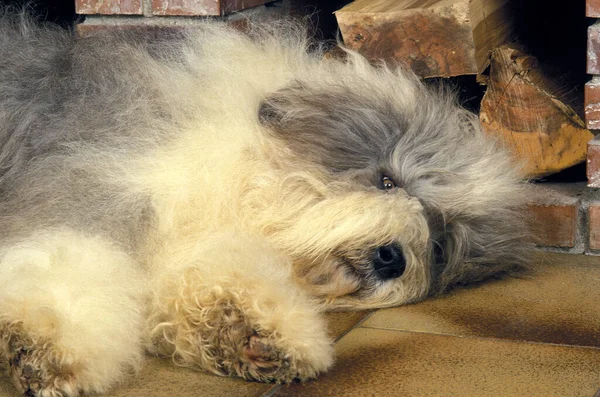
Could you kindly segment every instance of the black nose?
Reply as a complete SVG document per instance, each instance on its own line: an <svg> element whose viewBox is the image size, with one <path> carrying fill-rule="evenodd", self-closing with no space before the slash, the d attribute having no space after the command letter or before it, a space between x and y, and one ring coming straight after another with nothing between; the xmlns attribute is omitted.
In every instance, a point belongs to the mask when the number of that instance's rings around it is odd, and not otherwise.
<svg viewBox="0 0 600 397"><path fill-rule="evenodd" d="M400 247L394 244L382 246L376 249L373 256L374 271L383 280L393 279L402 276L406 268L406 261L404 256Z"/></svg>

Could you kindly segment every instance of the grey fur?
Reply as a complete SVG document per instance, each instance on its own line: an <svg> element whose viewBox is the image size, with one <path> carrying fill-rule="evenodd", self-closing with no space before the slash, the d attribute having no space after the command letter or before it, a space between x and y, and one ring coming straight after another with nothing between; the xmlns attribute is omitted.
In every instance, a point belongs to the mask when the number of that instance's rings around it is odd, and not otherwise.
<svg viewBox="0 0 600 397"><path fill-rule="evenodd" d="M386 97L386 92L368 88L374 82L362 81L364 87L333 85L312 87L310 81L303 82L274 94L261 104L260 114L262 122L271 127L300 158L319 163L338 174L353 173L365 186L378 186L383 175L389 176L412 196L419 198L428 214L432 244L432 293L443 292L457 284L466 284L507 273L517 274L527 268L528 258L527 229L521 211L524 197L516 186L516 175L510 176L514 169L506 161L504 153L491 142L483 138L476 116L459 107L452 92L444 89L428 89L415 78L413 82L417 87L417 106L410 112L395 104L393 98ZM479 203L469 200L470 188L484 185L487 178L507 178L507 193L489 192L489 200Z"/></svg>
<svg viewBox="0 0 600 397"><path fill-rule="evenodd" d="M332 364L332 348L319 315L320 310L384 307L418 300L461 284L523 269L526 264L525 226L520 211L524 203L518 176L507 154L481 132L476 117L459 107L449 92L429 89L403 69L375 68L349 50L347 62L324 60L321 49L307 42L304 30L293 24L253 26L246 35L210 21L199 32L163 38L132 31L79 39L57 28L36 26L23 16L3 16L0 25L0 279L17 281L0 298L0 355L7 357L17 384L25 393L33 384L19 366L28 366L51 381L41 386L49 396L106 391L141 361L143 341L152 341L146 348L174 359L179 364L248 379L283 382L314 377ZM375 275L373 251L391 244L404 251L405 267L402 277L388 278ZM65 311L75 320L62 323L59 315L50 318L59 331L35 339L38 303L42 301L48 316ZM74 357L85 371L55 362L69 342L68 351L98 352L97 357ZM100 338L61 340L60 327L74 327L76 335L101 334ZM86 310L70 312L70 293L85 297ZM24 291L34 273L45 276L36 292ZM34 310L24 319L13 301ZM384 189L382 177L393 179L398 189ZM91 296L85 284L98 282ZM84 248L95 253L82 260ZM30 346L26 353L14 341ZM259 75L264 68L275 76Z"/></svg>
<svg viewBox="0 0 600 397"><path fill-rule="evenodd" d="M109 233L113 239L128 248L136 244L141 223L150 224L152 215L148 201L140 196L134 201L120 193L125 187L101 182L103 173L119 173L118 161L102 161L106 156L117 157L153 147L168 139L173 132L171 122L173 108L162 105L160 89L152 84L152 78L140 72L135 63L159 53L165 62L178 57L178 40L149 42L144 34L120 33L87 39L76 40L70 33L50 25L41 29L23 15L0 18L0 181L0 227L6 235L15 236L29 233L36 228L61 225ZM117 168L100 170L89 167L90 162L77 162L77 156L98 156L102 164L114 164Z"/></svg>
<svg viewBox="0 0 600 397"><path fill-rule="evenodd" d="M174 109L161 102L161 89L152 85L152 76L145 76L135 67L136 59L157 58L185 71L185 64L179 61L183 47L180 40L150 41L138 34L119 34L80 40L57 28L38 29L25 18L5 18L1 20L0 47L0 208L0 227L7 235L24 234L34 228L59 224L107 232L127 247L134 246L141 224L152 225L152 212L146 198L138 197L134 203L130 197L119 195L124 186L102 184L102 172L120 173L120 169L100 170L77 164L76 156L124 156L165 142L175 130L169 123ZM508 170L486 170L478 176L480 166L506 165L505 160L472 129L477 127L472 115L459 109L448 93L428 90L415 80L419 88L417 111L407 114L368 81L363 81L364 87L348 86L342 81L323 89L309 81L301 81L266 98L259 111L262 122L267 125L299 155L325 166L333 172L360 174L362 183L376 185L382 174L389 175L410 194L419 198L428 211L433 245L437 248L435 291L441 291L453 284L478 280L499 272L519 268L525 261L522 240L524 228L517 211L522 204L516 195L508 199L503 196L479 204L468 201L468 188ZM481 156L493 156L482 163Z"/></svg>

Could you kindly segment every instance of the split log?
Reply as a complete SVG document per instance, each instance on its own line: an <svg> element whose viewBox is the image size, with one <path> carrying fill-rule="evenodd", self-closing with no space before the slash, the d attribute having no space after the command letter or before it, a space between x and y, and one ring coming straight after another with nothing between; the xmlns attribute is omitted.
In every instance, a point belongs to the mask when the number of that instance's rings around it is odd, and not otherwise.
<svg viewBox="0 0 600 397"><path fill-rule="evenodd" d="M371 60L395 60L406 64L420 77L447 77L460 75L481 73L488 65L489 54L491 50L510 41L514 33L514 28L510 14L510 0L356 0L335 13L345 45L360 52Z"/></svg>
<svg viewBox="0 0 600 397"><path fill-rule="evenodd" d="M497 136L515 155L524 165L523 171L526 176L535 178L549 175L585 161L587 144L593 137L580 116L560 98L560 91L542 71L536 59L511 46L502 46L492 52L489 75L486 79L488 87L481 103L480 119L486 133Z"/></svg>

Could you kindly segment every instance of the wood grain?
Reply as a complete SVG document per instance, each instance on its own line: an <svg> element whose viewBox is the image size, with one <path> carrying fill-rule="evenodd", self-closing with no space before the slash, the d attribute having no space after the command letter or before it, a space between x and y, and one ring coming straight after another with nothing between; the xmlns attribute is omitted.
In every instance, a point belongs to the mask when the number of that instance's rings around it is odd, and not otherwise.
<svg viewBox="0 0 600 397"><path fill-rule="evenodd" d="M508 41L512 37L513 31L508 12L508 0L356 0L335 13L344 41L347 46L360 52L372 60L396 61L405 64L421 77L445 77L480 73L487 67L489 52L497 46Z"/></svg>
<svg viewBox="0 0 600 397"><path fill-rule="evenodd" d="M515 155L524 165L524 174L532 178L549 175L582 162L586 159L587 144L593 137L579 116L556 96L551 80L544 75L535 58L527 55L515 47L503 46L492 52L488 87L481 104L480 119L486 132L499 138Z"/></svg>

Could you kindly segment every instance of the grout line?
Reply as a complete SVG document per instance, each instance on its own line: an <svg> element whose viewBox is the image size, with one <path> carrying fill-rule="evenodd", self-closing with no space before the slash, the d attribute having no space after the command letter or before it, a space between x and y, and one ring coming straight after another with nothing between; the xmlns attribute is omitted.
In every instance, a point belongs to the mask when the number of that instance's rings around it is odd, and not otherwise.
<svg viewBox="0 0 600 397"><path fill-rule="evenodd" d="M282 386L282 384L278 384L276 385L275 385L267 391L261 394L260 393L260 397L272 397Z"/></svg>
<svg viewBox="0 0 600 397"><path fill-rule="evenodd" d="M342 338L353 330L357 328L365 321L373 315L373 314L379 310L373 310L352 326L347 329L334 339L334 344L338 342ZM272 397L276 393L277 393L282 386L282 384L277 384L265 392L259 395L262 397Z"/></svg>
<svg viewBox="0 0 600 397"><path fill-rule="evenodd" d="M151 0L142 0L142 16L145 17L153 17L153 14Z"/></svg>
<svg viewBox="0 0 600 397"><path fill-rule="evenodd" d="M346 335L353 330L359 327L364 322L368 319L375 313L379 310L373 310L373 311L369 313L355 324L340 334L334 341L334 343L336 343Z"/></svg>
<svg viewBox="0 0 600 397"><path fill-rule="evenodd" d="M559 347L576 348L596 350L600 350L600 346L591 346L555 343L547 342L541 342L516 339L502 338L486 336L468 335L460 335L441 332L418 331L414 330L408 330L389 328L381 327L368 326L360 328L367 329L372 329L389 331L394 332L414 333L421 334L426 334L450 337L465 339L478 339L509 342L518 343L540 345ZM597 394L593 397L600 397L600 389Z"/></svg>

